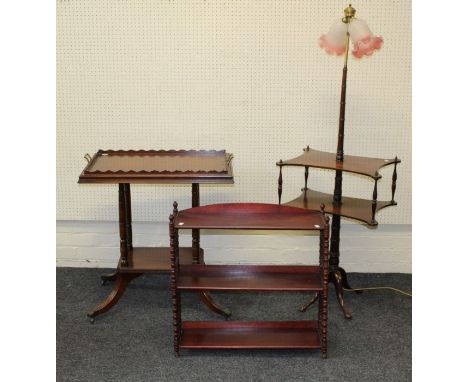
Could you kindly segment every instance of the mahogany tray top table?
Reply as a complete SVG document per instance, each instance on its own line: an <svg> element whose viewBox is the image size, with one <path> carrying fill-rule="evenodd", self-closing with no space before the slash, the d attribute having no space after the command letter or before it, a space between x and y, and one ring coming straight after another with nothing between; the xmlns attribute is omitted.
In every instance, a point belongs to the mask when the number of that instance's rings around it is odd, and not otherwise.
<svg viewBox="0 0 468 382"><path fill-rule="evenodd" d="M168 247L133 247L132 238L132 225L130 184L192 184L192 207L200 206L199 184L230 184L234 183L231 161L234 156L223 151L201 150L100 150L91 158L87 158L89 162L79 177L78 183L118 184L119 227L120 243L120 259L115 273L101 276L103 283L110 281L116 282L110 294L104 301L87 315L93 323L95 317L107 311L116 304L125 291L128 284L131 280L145 273L170 273L170 252ZM180 248L181 263L188 264L196 264L203 263L203 251L199 244L199 229L192 229L192 248ZM213 311L228 317L231 313L226 309L218 306L205 291L201 291L200 295L204 303Z"/></svg>
<svg viewBox="0 0 468 382"><path fill-rule="evenodd" d="M251 203L234 203L210 205L177 211L177 203L174 203L174 210L169 222L171 250L171 286L173 310L174 347L175 353L178 357L180 349L251 349L255 348L270 349L274 348L285 349L320 349L323 358L327 358L329 249L329 218L325 216L323 204L320 213L301 208L273 204ZM319 265L238 265L231 264L219 265L189 264L183 263L178 242L178 234L181 229L207 229L230 230L268 230L279 231L283 230L318 231L320 236ZM194 291L220 291L315 292L319 294L318 320L283 321L190 321L182 320L181 309L181 292Z"/></svg>

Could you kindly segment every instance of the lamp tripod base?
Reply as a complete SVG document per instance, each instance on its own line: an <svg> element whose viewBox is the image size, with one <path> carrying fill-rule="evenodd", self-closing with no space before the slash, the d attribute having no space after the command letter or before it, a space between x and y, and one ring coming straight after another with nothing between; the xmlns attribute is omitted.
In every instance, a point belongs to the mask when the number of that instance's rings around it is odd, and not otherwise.
<svg viewBox="0 0 468 382"><path fill-rule="evenodd" d="M346 271L342 268L338 266L338 269L329 273L329 282L332 282L334 285L339 305L346 319L352 319L352 314L350 310L346 308L344 300L344 289L353 290L349 284L347 275ZM316 302L318 298L318 293L315 293L313 297L306 303L298 309L302 312L306 312L308 308ZM356 290L355 293L362 293L362 290Z"/></svg>

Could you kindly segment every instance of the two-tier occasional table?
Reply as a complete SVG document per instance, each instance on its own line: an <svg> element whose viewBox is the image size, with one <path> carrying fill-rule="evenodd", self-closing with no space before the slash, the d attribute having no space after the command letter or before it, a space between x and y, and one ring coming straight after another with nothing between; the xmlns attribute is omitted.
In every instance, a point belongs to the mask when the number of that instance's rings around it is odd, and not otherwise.
<svg viewBox="0 0 468 382"><path fill-rule="evenodd" d="M325 216L323 205L320 213L300 208L270 204L252 203L235 203L210 205L178 211L174 202L174 211L170 217L171 269L171 284L173 311L174 349L177 357L180 349L252 349L256 348L269 349L273 348L288 349L296 348L305 349L320 349L323 358L327 357L327 344L329 253L329 218ZM181 250L178 245L178 233L182 229L248 230L281 230L318 231L320 236L319 265L237 265L231 264L221 265L187 264L182 263ZM319 294L318 320L280 321L190 321L182 320L181 309L181 292L208 291L260 291L271 292L290 291L315 292Z"/></svg>
<svg viewBox="0 0 468 382"><path fill-rule="evenodd" d="M199 184L234 184L231 161L233 156L224 151L204 150L99 150L89 161L79 178L78 183L118 184L119 227L120 241L120 258L116 272L102 276L103 281L115 281L115 285L106 299L87 315L92 323L95 317L107 311L116 304L125 291L128 284L131 280L145 273L170 273L170 256L168 247L133 247L132 238L132 225L130 184L192 184L192 208L200 205ZM200 231L195 228L192 232L192 248L180 248L181 262L185 264L203 263L203 251L199 244ZM204 303L213 311L228 317L231 313L226 309L218 306L211 298L206 291L201 291L200 295Z"/></svg>
<svg viewBox="0 0 468 382"><path fill-rule="evenodd" d="M375 216L378 211L389 206L394 206L398 203L394 200L396 187L397 175L396 165L402 161L396 157L392 159L386 159L345 155L339 161L340 156L332 153L314 150L307 146L299 156L285 161L281 160L275 164L280 168L278 183L278 192L279 204L281 204L283 177L282 167L295 166L304 167L304 187L301 194L295 199L282 204L290 206L303 208L315 211L319 211L321 203L325 205L325 212L332 215L330 247L330 281L334 284L339 304L346 318L352 318L351 312L345 307L343 293L343 289L352 289L348 282L346 271L339 266L341 217L351 218L373 227L378 225ZM371 199L365 199L342 196L342 172L362 175L370 178L375 182ZM335 170L335 186L333 194L321 192L308 188L309 168L317 168ZM377 201L377 184L382 175L378 172L382 167L394 165L391 190L391 201ZM316 299L317 294L309 304L304 305L301 310L305 311Z"/></svg>

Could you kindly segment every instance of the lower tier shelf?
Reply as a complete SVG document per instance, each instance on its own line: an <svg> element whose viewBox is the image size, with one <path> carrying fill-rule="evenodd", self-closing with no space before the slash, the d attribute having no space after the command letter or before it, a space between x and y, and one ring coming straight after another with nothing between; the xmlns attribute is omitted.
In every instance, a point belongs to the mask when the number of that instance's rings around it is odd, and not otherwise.
<svg viewBox="0 0 468 382"><path fill-rule="evenodd" d="M119 271L126 273L153 272L170 272L171 268L170 259L170 249L167 247L135 247L128 254L128 266L119 266ZM192 247L181 247L179 248L180 264L192 264ZM200 262L203 262L203 249L200 249Z"/></svg>
<svg viewBox="0 0 468 382"><path fill-rule="evenodd" d="M186 321L182 323L182 335L180 348L191 349L253 349L251 348L266 349L276 348L285 349L291 349L296 348L309 349L320 348L320 340L318 334L318 321L226 321L222 322L214 321Z"/></svg>
<svg viewBox="0 0 468 382"><path fill-rule="evenodd" d="M305 189L300 196L293 200L282 204L284 205L303 208L316 211L320 211L320 206L323 202L325 206L325 212L358 220L372 226L378 225L377 221L372 219L372 200L347 197L342 197L342 202L340 206L333 206L333 195L309 189ZM396 202L388 201L377 201L376 209L376 213L383 208L397 204Z"/></svg>
<svg viewBox="0 0 468 382"><path fill-rule="evenodd" d="M277 291L323 291L323 285L319 266L307 266L287 265L283 266L271 265L186 265L180 264L177 283L178 290L208 290L227 291L232 290Z"/></svg>

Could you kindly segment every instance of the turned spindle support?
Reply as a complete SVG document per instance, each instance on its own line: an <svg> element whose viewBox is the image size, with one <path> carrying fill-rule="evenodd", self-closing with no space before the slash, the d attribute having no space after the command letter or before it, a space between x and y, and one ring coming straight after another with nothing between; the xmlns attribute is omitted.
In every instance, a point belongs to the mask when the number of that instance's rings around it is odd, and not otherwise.
<svg viewBox="0 0 468 382"><path fill-rule="evenodd" d="M200 231L197 229L192 229L192 260L193 264L200 264ZM192 186L192 208L200 206L199 188L199 184L195 183Z"/></svg>
<svg viewBox="0 0 468 382"><path fill-rule="evenodd" d="M218 305L208 293L207 291L201 291L199 295L202 301L210 310L227 318L232 314L228 309ZM199 264L203 261L200 257L201 250L200 247L200 229L192 229L192 264ZM198 183L192 183L192 208L198 207L200 206L199 185ZM177 204L175 203L174 212L175 214L177 211ZM178 235L178 231L176 231L176 237Z"/></svg>
<svg viewBox="0 0 468 382"><path fill-rule="evenodd" d="M118 195L119 199L119 225L120 247L120 265L124 267L128 265L128 243L127 238L126 219L127 221L126 214L125 191L125 184L119 183Z"/></svg>
<svg viewBox="0 0 468 382"><path fill-rule="evenodd" d="M304 173L305 180L305 184L304 189L307 190L308 182L309 172L309 168L307 165L305 168L305 175Z"/></svg>
<svg viewBox="0 0 468 382"><path fill-rule="evenodd" d="M125 227L127 243L127 254L131 252L133 250L132 229L132 219L131 206L131 202L130 183L125 183L124 186L125 213Z"/></svg>
<svg viewBox="0 0 468 382"><path fill-rule="evenodd" d="M278 200L279 200L278 204L281 204L282 188L283 181L282 174L282 161L280 158L279 164L280 168L278 182Z"/></svg>
<svg viewBox="0 0 468 382"><path fill-rule="evenodd" d="M392 179L392 187L391 185L392 195L391 202L392 204L396 204L395 200L394 199L396 189L397 173L397 167L398 159L396 155L395 159L394 168Z"/></svg>
<svg viewBox="0 0 468 382"><path fill-rule="evenodd" d="M377 204L377 187L378 177L377 179L378 174L376 172L375 176L376 174L373 193L372 200L372 214L371 225L377 225L377 221L375 220L375 216Z"/></svg>

